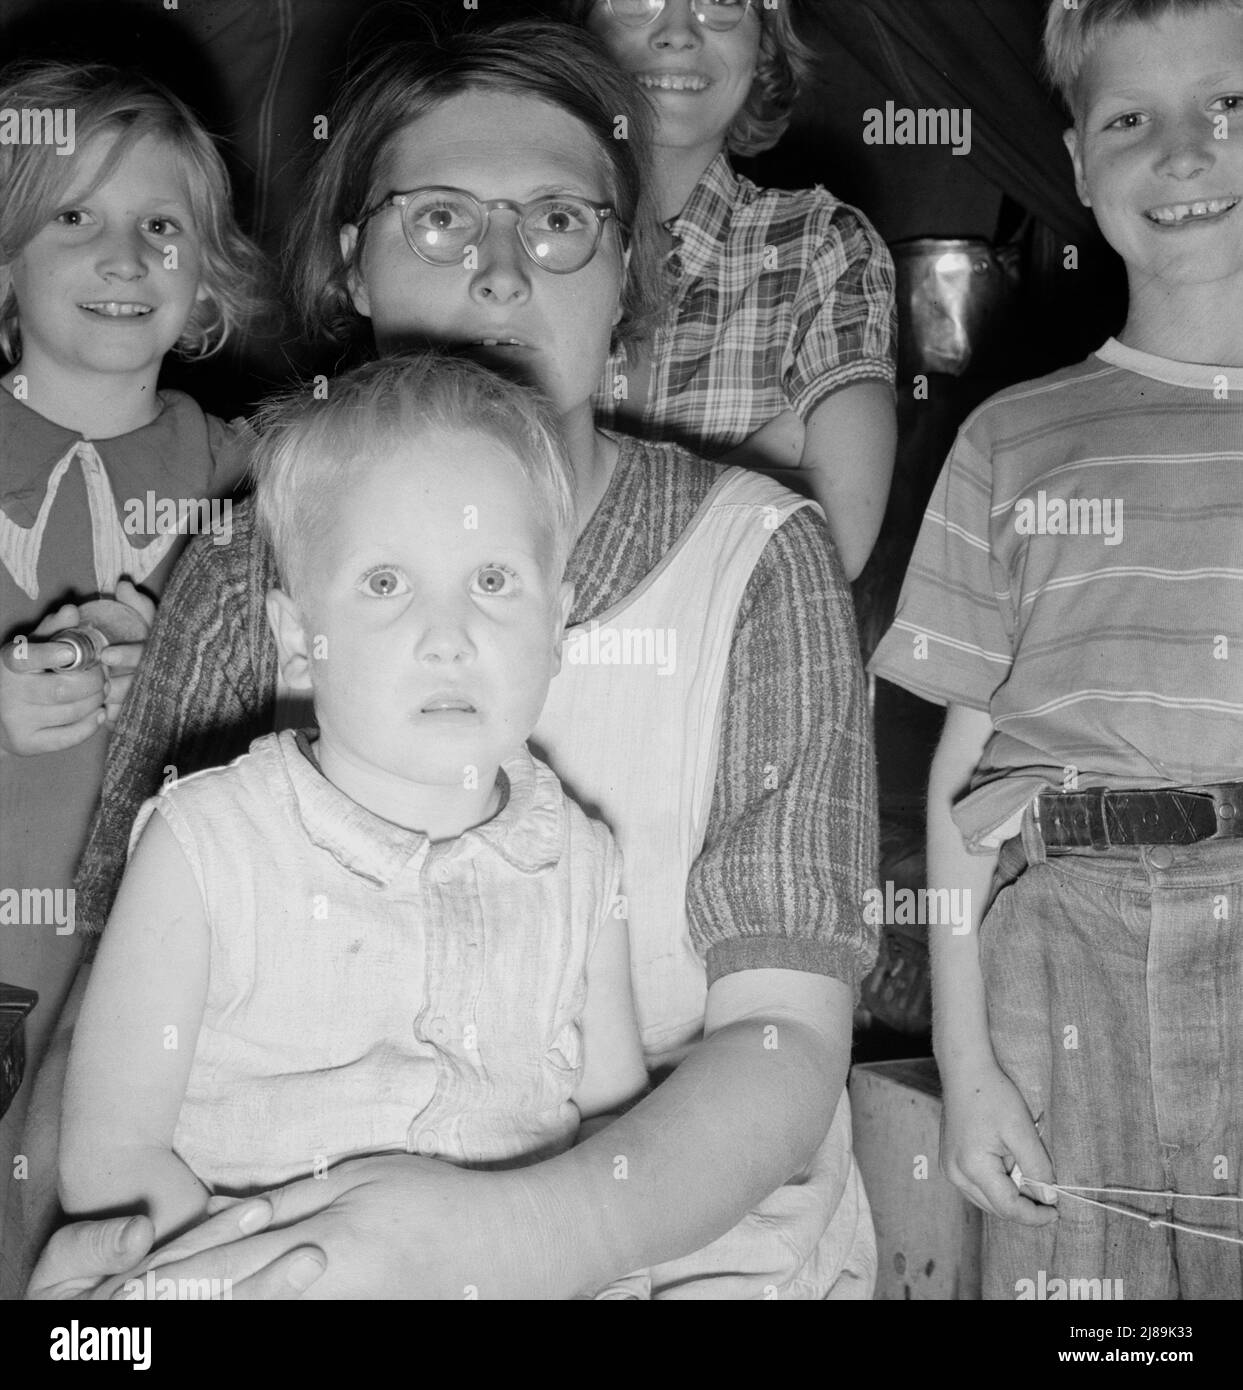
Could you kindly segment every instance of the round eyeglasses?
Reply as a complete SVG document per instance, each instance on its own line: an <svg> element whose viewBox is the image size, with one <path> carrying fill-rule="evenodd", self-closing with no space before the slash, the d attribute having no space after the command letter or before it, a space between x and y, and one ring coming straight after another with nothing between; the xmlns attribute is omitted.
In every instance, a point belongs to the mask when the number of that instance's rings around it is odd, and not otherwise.
<svg viewBox="0 0 1243 1390"><path fill-rule="evenodd" d="M691 0L690 9L696 20L707 28L720 31L734 28L741 22L751 5L751 0ZM611 17L621 24L633 28L644 27L652 23L665 9L667 0L605 0L606 7Z"/></svg>
<svg viewBox="0 0 1243 1390"><path fill-rule="evenodd" d="M471 248L477 248L486 236L492 213L499 210L516 214L518 239L526 256L539 267L553 274L570 274L589 264L598 249L606 220L615 220L623 239L627 232L612 204L596 203L571 195L553 195L525 203L504 199L480 200L464 190L439 186L390 193L360 217L359 227L388 206L400 208L405 239L416 255L430 264L444 266L463 263Z"/></svg>

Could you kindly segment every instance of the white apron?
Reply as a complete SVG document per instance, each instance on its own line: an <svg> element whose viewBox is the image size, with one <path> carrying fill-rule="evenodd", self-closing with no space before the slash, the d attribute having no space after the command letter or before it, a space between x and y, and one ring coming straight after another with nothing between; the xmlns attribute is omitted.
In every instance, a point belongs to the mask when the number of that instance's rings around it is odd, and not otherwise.
<svg viewBox="0 0 1243 1390"><path fill-rule="evenodd" d="M568 630L561 665L531 744L585 809L606 821L620 843L638 1018L648 1066L677 1063L702 1034L707 991L705 966L692 944L685 893L691 869L703 848L715 779L727 668L738 609L753 570L775 529L807 502L761 474L727 468L676 545L629 595L597 620ZM869 1297L875 1273L875 1250L867 1201L851 1155L849 1105L844 1093L828 1136L799 1182L785 1186L710 1247L651 1271L652 1296L688 1298Z"/></svg>

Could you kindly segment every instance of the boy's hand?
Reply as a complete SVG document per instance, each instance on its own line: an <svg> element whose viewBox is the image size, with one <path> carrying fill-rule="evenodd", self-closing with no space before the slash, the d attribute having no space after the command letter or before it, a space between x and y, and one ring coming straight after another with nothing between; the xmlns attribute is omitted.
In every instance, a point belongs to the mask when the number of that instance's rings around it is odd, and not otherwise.
<svg viewBox="0 0 1243 1390"><path fill-rule="evenodd" d="M1020 1193L1008 1173L1016 1161L1026 1177L1042 1184L1055 1181L1052 1164L1019 1091L994 1062L955 1078L955 1084L945 1083L940 1150L941 1167L946 1176L969 1200L989 1214L1031 1226L1047 1225L1059 1219L1055 1209Z"/></svg>
<svg viewBox="0 0 1243 1390"><path fill-rule="evenodd" d="M6 649L5 657L16 656L20 662L34 656L30 671L11 670L7 660L0 662L0 749L9 754L27 756L69 749L91 737L105 720L104 702L105 676L102 666L71 671L45 671L37 669L37 640L80 624L80 611L71 603L44 617L29 638L19 638Z"/></svg>
<svg viewBox="0 0 1243 1390"><path fill-rule="evenodd" d="M145 647L145 640L109 644L101 658L105 673L105 711L107 727L114 730L122 706L131 686ZM151 599L141 592L127 579L121 579L117 585L115 598L133 610L140 617L149 633L155 617L156 605Z"/></svg>

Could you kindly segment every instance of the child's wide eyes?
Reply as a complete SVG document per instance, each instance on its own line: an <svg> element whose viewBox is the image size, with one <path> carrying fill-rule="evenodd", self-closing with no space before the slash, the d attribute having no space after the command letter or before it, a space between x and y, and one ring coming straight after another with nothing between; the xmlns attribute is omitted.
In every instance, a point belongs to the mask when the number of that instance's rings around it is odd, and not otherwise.
<svg viewBox="0 0 1243 1390"><path fill-rule="evenodd" d="M164 238L184 232L183 224L172 216L160 214L144 218L139 225L142 231L154 237ZM53 220L58 225L71 228L79 228L94 224L95 220L94 216L83 208L66 208L57 213Z"/></svg>
<svg viewBox="0 0 1243 1390"><path fill-rule="evenodd" d="M391 567L382 566L369 571L360 580L359 587L366 595L385 598L409 592L409 586L404 577L399 571Z"/></svg>
<svg viewBox="0 0 1243 1390"><path fill-rule="evenodd" d="M1148 118L1143 113L1137 112L1128 112L1107 123L1106 129L1133 130L1146 123Z"/></svg>
<svg viewBox="0 0 1243 1390"><path fill-rule="evenodd" d="M473 582L476 591L491 596L507 596L513 593L517 586L517 574L507 566L496 564L489 564L476 571Z"/></svg>
<svg viewBox="0 0 1243 1390"><path fill-rule="evenodd" d="M146 218L143 224L144 230L157 237L164 237L175 234L183 230L181 224L175 219L166 215L157 215Z"/></svg>
<svg viewBox="0 0 1243 1390"><path fill-rule="evenodd" d="M1243 94L1230 94L1216 99L1210 103L1210 109L1218 109L1228 114L1243 114Z"/></svg>
<svg viewBox="0 0 1243 1390"><path fill-rule="evenodd" d="M84 209L70 208L58 212L53 219L55 223L66 227L75 228L87 225L91 222L90 216Z"/></svg>

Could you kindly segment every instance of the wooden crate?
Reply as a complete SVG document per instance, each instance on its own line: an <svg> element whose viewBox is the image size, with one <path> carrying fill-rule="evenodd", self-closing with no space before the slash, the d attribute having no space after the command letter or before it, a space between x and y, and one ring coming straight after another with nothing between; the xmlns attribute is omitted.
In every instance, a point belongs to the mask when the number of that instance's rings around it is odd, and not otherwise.
<svg viewBox="0 0 1243 1390"><path fill-rule="evenodd" d="M872 1208L878 1247L876 1300L969 1300L980 1298L981 1212L959 1195L938 1170L938 1150L941 1109L940 1081L933 1058L859 1064L852 1069L850 1084L855 1152Z"/></svg>

